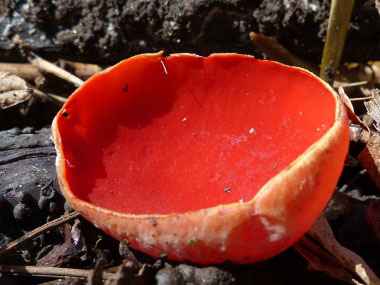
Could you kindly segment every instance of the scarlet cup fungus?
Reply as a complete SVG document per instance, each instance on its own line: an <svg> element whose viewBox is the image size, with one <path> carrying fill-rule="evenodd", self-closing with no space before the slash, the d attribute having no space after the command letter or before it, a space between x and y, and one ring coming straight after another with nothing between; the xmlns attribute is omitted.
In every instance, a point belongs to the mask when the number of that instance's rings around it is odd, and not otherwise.
<svg viewBox="0 0 380 285"><path fill-rule="evenodd" d="M315 76L305 70L238 54L216 54L206 57L187 54L176 54L163 58L161 52L132 57L91 78L71 96L53 122L53 136L57 150L57 172L62 190L69 203L87 219L115 238L129 240L130 246L157 257L166 252L170 259L206 263L216 263L228 260L239 263L248 263L268 258L288 248L308 230L326 205L341 173L348 146L348 122L344 108L331 88Z"/></svg>

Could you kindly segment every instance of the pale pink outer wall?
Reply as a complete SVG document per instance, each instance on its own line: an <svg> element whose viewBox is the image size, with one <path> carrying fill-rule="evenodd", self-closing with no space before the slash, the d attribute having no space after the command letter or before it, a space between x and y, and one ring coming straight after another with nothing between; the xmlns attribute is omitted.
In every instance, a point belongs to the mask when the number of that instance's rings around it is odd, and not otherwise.
<svg viewBox="0 0 380 285"><path fill-rule="evenodd" d="M333 90L314 75L315 80L320 80L330 91L336 102L336 120L333 126L316 142L284 170L265 184L253 200L243 203L229 204L181 214L157 215L139 215L123 214L98 207L78 199L73 195L65 178L65 162L60 135L55 119L52 126L52 131L57 151L56 167L62 191L70 205L98 227L117 239L127 239L132 247L156 257L163 253L168 253L171 260L189 260L196 263L218 263L228 260L238 263L250 263L266 259L279 253L292 245L310 228L329 200L342 170L349 143L348 121L344 107Z"/></svg>

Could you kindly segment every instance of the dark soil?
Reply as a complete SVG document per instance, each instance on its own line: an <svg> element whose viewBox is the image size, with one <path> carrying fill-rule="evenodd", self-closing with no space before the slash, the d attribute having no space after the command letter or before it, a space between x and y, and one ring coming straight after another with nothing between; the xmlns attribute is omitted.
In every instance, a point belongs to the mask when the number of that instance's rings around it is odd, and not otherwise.
<svg viewBox="0 0 380 285"><path fill-rule="evenodd" d="M310 2L296 1L250 1L246 0L174 1L155 0L109 1L58 1L41 0L37 1L15 0L5 0L0 3L0 60L23 60L14 48L13 36L17 34L35 51L44 57L56 59L57 55L68 59L108 64L113 64L122 59L140 53L163 50L167 53L188 52L203 55L219 52L235 52L259 55L250 40L248 34L253 31L273 36L281 43L296 54L306 57L318 63L320 62L327 26L330 1L320 0ZM379 59L380 29L379 13L375 6L375 0L362 0L356 2L348 32L347 43L342 59L352 61L360 61Z"/></svg>

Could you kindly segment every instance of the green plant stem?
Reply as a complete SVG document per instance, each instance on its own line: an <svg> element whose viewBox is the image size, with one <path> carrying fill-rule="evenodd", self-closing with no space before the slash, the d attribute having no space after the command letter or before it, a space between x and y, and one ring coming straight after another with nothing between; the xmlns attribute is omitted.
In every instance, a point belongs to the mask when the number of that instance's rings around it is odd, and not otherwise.
<svg viewBox="0 0 380 285"><path fill-rule="evenodd" d="M324 48L321 67L320 76L322 79L330 83L332 82L335 74L339 66L341 56L344 45L346 35L348 26L350 20L353 7L355 0L332 0L330 11L330 15L329 19L327 35Z"/></svg>

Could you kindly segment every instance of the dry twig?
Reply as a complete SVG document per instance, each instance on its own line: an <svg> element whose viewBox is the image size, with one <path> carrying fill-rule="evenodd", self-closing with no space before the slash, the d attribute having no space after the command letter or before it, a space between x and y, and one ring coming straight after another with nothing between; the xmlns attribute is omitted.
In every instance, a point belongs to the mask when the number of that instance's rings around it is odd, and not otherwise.
<svg viewBox="0 0 380 285"><path fill-rule="evenodd" d="M40 98L41 99L45 99L55 104L60 107L67 101L67 98L57 95L51 93L47 93L43 92L38 89L32 87L34 95Z"/></svg>
<svg viewBox="0 0 380 285"><path fill-rule="evenodd" d="M336 79L333 83L333 88L338 88L343 87L341 88L353 87L362 86L368 84L368 81L351 82L346 82L336 81Z"/></svg>
<svg viewBox="0 0 380 285"><path fill-rule="evenodd" d="M26 80L30 81L34 80L39 77L42 77L42 75L37 68L32 65L28 63L6 63L0 62L0 72L8 72L12 74L16 75Z"/></svg>
<svg viewBox="0 0 380 285"><path fill-rule="evenodd" d="M74 62L60 59L59 62L59 66L66 69L74 72L74 74L81 78L85 79L89 78L97 73L102 72L103 68L96 64L91 64L78 62Z"/></svg>
<svg viewBox="0 0 380 285"><path fill-rule="evenodd" d="M13 275L30 276L36 276L58 278L65 278L69 277L74 278L79 278L86 279L91 271L89 270L67 268L48 267L28 266L3 265L2 265L0 265L0 273L5 273ZM115 274L103 272L103 279L115 277Z"/></svg>
<svg viewBox="0 0 380 285"><path fill-rule="evenodd" d="M362 98L358 97L360 98L350 98L351 103L352 102L363 101L367 101L372 99L372 97L360 97Z"/></svg>
<svg viewBox="0 0 380 285"><path fill-rule="evenodd" d="M72 213L64 215L60 217L37 228L16 240L11 242L5 246L0 250L0 259L4 257L5 255L10 253L11 251L16 250L29 241L47 231L59 226L80 216L81 215L77 212L72 212Z"/></svg>
<svg viewBox="0 0 380 285"><path fill-rule="evenodd" d="M74 86L79 87L84 83L84 81L74 75L63 69L45 60L34 53L29 51L27 57L31 64L38 68L41 71L51 73L60 78L72 83Z"/></svg>

